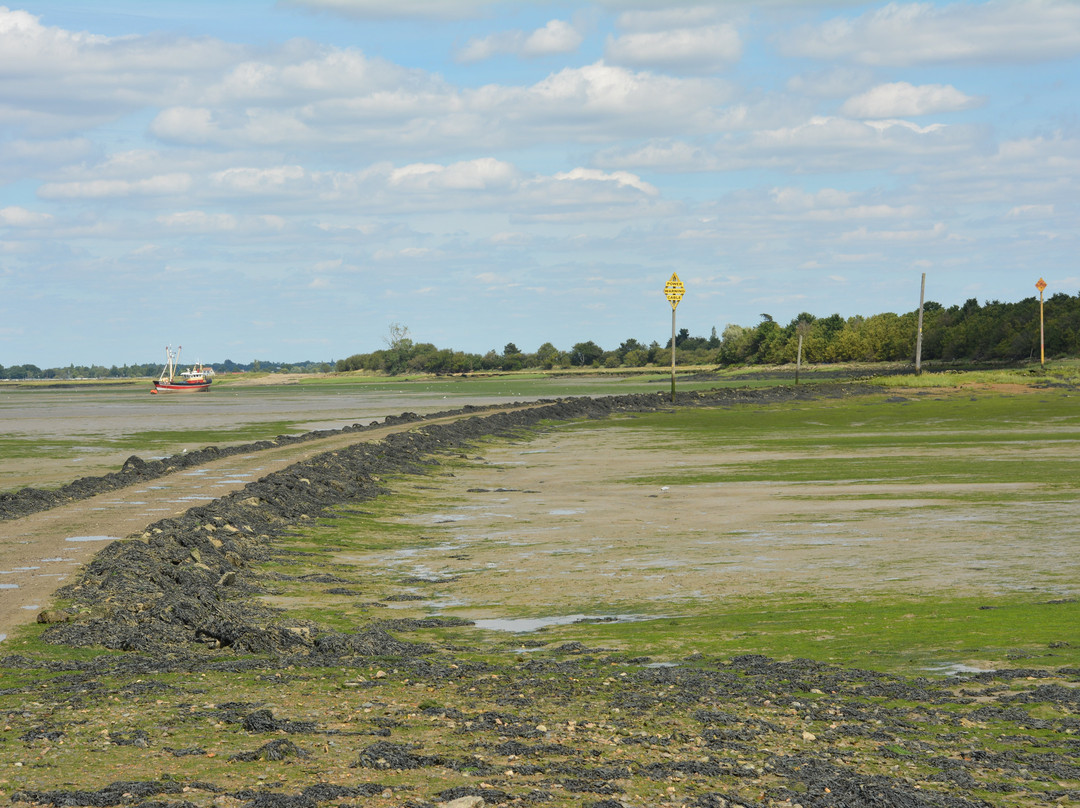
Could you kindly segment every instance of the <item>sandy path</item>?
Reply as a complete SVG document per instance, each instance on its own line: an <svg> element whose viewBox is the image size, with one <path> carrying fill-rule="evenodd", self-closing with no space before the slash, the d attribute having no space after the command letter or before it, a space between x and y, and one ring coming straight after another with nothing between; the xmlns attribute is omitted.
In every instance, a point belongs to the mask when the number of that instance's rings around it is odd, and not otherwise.
<svg viewBox="0 0 1080 808"><path fill-rule="evenodd" d="M476 409L469 413L387 426L359 433L353 432L224 459L18 519L0 521L0 641L17 625L34 622L58 588L67 583L108 541L137 533L156 521L183 513L192 507L226 495L269 474L322 453L363 442L376 442L393 433L485 414Z"/></svg>

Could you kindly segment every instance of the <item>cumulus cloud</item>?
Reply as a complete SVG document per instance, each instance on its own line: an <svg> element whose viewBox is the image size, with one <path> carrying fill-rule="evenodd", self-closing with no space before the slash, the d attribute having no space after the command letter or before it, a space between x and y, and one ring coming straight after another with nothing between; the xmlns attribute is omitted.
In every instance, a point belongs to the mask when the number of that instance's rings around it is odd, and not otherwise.
<svg viewBox="0 0 1080 808"><path fill-rule="evenodd" d="M498 32L484 37L471 39L457 54L458 61L465 63L479 62L502 54L515 55L523 57L538 57L575 52L583 40L583 35L576 27L565 21L553 19L544 26L529 33L519 30Z"/></svg>
<svg viewBox="0 0 1080 808"><path fill-rule="evenodd" d="M656 139L639 146L614 146L598 152L592 162L599 167L645 169L673 172L713 172L753 169L786 169L803 173L876 169L891 170L901 166L908 171L921 164L936 164L944 157L966 156L983 143L981 130L967 126L935 124L920 126L909 121L896 119L856 120L848 117L816 115L797 122L777 127L754 129L699 139L695 142L684 140Z"/></svg>
<svg viewBox="0 0 1080 808"><path fill-rule="evenodd" d="M787 219L823 222L842 222L858 220L878 220L885 219L909 221L925 214L923 209L915 205L896 205L866 202L859 193L835 188L825 188L812 192L799 188L786 187L772 189L769 195L778 215Z"/></svg>
<svg viewBox="0 0 1080 808"><path fill-rule="evenodd" d="M42 184L37 192L40 197L48 199L98 199L115 197L171 195L185 192L191 187L192 179L189 174L181 173L156 175L137 180L103 179L69 182L55 182Z"/></svg>
<svg viewBox="0 0 1080 808"><path fill-rule="evenodd" d="M1055 207L1053 204L1030 204L1028 205L1021 205L1012 207L1006 215L1010 218L1044 218L1054 215Z"/></svg>
<svg viewBox="0 0 1080 808"><path fill-rule="evenodd" d="M856 241L861 240L872 241L895 242L929 241L942 239L948 237L948 229L944 223L939 222L926 229L888 230L871 230L864 226L843 234L839 237L844 241Z"/></svg>
<svg viewBox="0 0 1080 808"><path fill-rule="evenodd" d="M211 175L211 181L220 187L236 193L249 194L278 192L295 185L306 178L306 173L301 166L290 165L264 168L241 167L228 169Z"/></svg>
<svg viewBox="0 0 1080 808"><path fill-rule="evenodd" d="M324 12L355 19L400 19L415 18L446 19L463 19L476 16L499 0L406 0L337 0L278 0L281 5L302 8L315 12Z"/></svg>
<svg viewBox="0 0 1080 808"><path fill-rule="evenodd" d="M225 213L210 213L198 210L161 215L155 218L158 223L168 228L180 229L191 232L207 232L230 231L237 229L238 221L234 215Z"/></svg>
<svg viewBox="0 0 1080 808"><path fill-rule="evenodd" d="M589 140L629 130L641 133L678 127L683 131L702 131L714 127L717 105L731 92L726 85L706 78L678 78L634 71L600 62L582 67L565 68L528 87L494 84L462 91L422 74L400 75L388 83L374 82L365 87L350 85L317 92L315 97L267 105L260 80L243 83L252 89L252 97L244 96L235 82L228 93L210 93L216 104L164 108L151 122L150 132L168 142L196 145L247 146L294 145L332 145L353 149L361 142L369 152L411 153L460 147L516 145L540 142L554 137ZM306 72L334 73L326 68L337 54L327 54ZM286 71L279 67L269 71L284 77ZM251 67L249 73L263 74Z"/></svg>
<svg viewBox="0 0 1080 808"><path fill-rule="evenodd" d="M388 186L409 191L428 193L446 191L474 191L511 188L517 182L517 171L511 164L491 158L482 158L477 160L456 163L448 166L429 164L411 164L391 171L388 178Z"/></svg>
<svg viewBox="0 0 1080 808"><path fill-rule="evenodd" d="M50 214L37 212L18 206L11 206L0 209L0 226L11 227L36 227L50 223L53 218Z"/></svg>
<svg viewBox="0 0 1080 808"><path fill-rule="evenodd" d="M843 114L857 118L886 118L915 116L970 109L982 105L981 99L964 94L951 85L937 84L914 86L905 81L879 85L846 101L840 110Z"/></svg>
<svg viewBox="0 0 1080 808"><path fill-rule="evenodd" d="M739 61L742 55L742 42L737 30L732 25L724 24L695 28L682 28L651 32L628 33L608 38L605 50L606 59L613 63L636 67L643 67L663 69L679 69L697 72L721 70Z"/></svg>
<svg viewBox="0 0 1080 808"><path fill-rule="evenodd" d="M614 183L619 186L631 187L653 197L658 194L658 189L648 183L643 181L637 176L628 172L620 171L609 173L605 173L599 170L578 167L568 172L559 172L554 175L554 179L560 181L585 181Z"/></svg>
<svg viewBox="0 0 1080 808"><path fill-rule="evenodd" d="M92 126L165 99L182 97L196 76L205 77L235 62L243 49L213 39L158 36L108 37L42 25L38 16L0 6L0 99L0 120L34 134L61 132Z"/></svg>
<svg viewBox="0 0 1080 808"><path fill-rule="evenodd" d="M783 38L784 48L789 54L829 60L846 59L862 64L899 66L963 62L1040 61L1072 57L1080 53L1080 4L1066 0L994 0L985 3L956 2L941 6L928 3L890 3L854 18L838 17L819 25L801 27Z"/></svg>

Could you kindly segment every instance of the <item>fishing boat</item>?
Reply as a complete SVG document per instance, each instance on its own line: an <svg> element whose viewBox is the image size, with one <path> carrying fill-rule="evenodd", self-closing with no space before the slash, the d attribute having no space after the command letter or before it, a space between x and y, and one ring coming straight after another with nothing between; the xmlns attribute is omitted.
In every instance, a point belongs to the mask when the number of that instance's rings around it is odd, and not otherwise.
<svg viewBox="0 0 1080 808"><path fill-rule="evenodd" d="M166 347L166 364L158 380L153 382L154 387L150 393L175 392L207 392L213 380L214 372L213 367L205 366L200 362L195 364L186 371L178 372L179 364L178 360L182 345L176 352L172 352L170 347Z"/></svg>

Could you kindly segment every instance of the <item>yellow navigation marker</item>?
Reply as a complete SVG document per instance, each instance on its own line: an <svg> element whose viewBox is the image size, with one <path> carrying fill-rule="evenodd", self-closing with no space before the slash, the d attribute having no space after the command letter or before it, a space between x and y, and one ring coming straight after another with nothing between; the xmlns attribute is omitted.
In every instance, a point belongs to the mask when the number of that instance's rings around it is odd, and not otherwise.
<svg viewBox="0 0 1080 808"><path fill-rule="evenodd" d="M685 293L685 288L683 283L678 277L676 273L673 274L665 286L665 295L670 303L673 310L675 309Z"/></svg>
<svg viewBox="0 0 1080 808"><path fill-rule="evenodd" d="M1043 296L1044 290L1048 287L1044 279L1040 277L1039 281L1035 284L1040 294L1040 361L1041 365L1045 366L1045 337L1044 314L1044 301Z"/></svg>

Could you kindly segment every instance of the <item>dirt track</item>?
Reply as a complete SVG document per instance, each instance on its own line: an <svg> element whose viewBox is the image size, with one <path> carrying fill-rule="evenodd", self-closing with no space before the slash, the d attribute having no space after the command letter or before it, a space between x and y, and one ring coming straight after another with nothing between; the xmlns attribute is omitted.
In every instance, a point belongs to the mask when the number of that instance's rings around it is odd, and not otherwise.
<svg viewBox="0 0 1080 808"><path fill-rule="evenodd" d="M392 434L423 426L477 416L478 410L417 421L409 420L359 432L335 433L331 436L237 455L178 470L154 479L18 518L0 521L0 550L4 562L0 574L0 641L16 626L33 622L58 588L70 582L73 574L111 539L122 538L144 530L149 523L180 515L195 505L215 500L269 474L323 453L362 442L377 442Z"/></svg>

